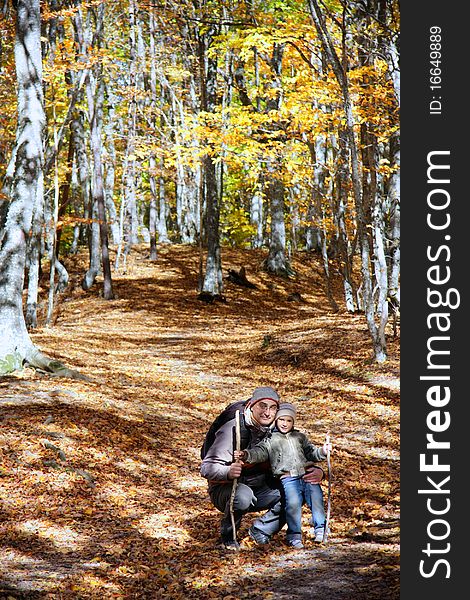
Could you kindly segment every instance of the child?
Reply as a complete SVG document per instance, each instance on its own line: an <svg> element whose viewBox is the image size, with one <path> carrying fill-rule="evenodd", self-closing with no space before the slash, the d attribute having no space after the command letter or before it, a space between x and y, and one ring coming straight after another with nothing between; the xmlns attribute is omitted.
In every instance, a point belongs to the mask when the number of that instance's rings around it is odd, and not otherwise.
<svg viewBox="0 0 470 600"><path fill-rule="evenodd" d="M269 459L274 476L279 476L285 493L287 530L286 540L289 545L296 548L302 548L301 529L301 514L302 506L305 500L312 513L311 523L314 527L315 541L322 542L325 530L325 515L322 490L320 484L311 484L304 481L302 477L306 471L305 467L313 462L324 460L331 445L324 444L322 448L318 448L309 441L307 436L294 428L294 424L296 413L295 407L289 403L282 403L276 414L275 422L276 428L270 437L266 438L251 449L242 451L236 451L234 458L251 464L263 462Z"/></svg>

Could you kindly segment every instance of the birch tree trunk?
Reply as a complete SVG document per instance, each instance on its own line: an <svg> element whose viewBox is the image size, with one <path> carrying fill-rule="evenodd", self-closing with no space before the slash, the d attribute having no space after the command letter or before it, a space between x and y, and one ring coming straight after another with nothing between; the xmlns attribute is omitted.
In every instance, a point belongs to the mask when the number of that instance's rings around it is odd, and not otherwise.
<svg viewBox="0 0 470 600"><path fill-rule="evenodd" d="M89 161L86 143L85 128L85 113L80 109L71 123L74 140L78 170L78 178L81 185L84 201L84 217L88 222L87 238L89 253L89 265L82 280L82 288L88 290L93 286L101 267L99 257L99 229L97 207L93 200L91 180L92 171ZM90 16L90 11L87 15L87 28L84 28L81 8L80 7L73 19L75 39L78 47L80 60L85 63L88 59L88 49L92 43ZM89 88L86 93L88 97L92 96L90 74L87 70L85 86Z"/></svg>
<svg viewBox="0 0 470 600"><path fill-rule="evenodd" d="M263 191L265 187L266 164L260 160L257 172L257 180L255 188L250 199L250 223L256 229L250 245L254 248L260 248L264 245L265 219L265 214L266 210L264 204ZM258 93L253 103L248 94L245 73L245 68L243 60L239 59L236 63L233 70L233 83L238 92L239 99L242 105L249 108L254 111L261 112L261 99ZM255 74L255 85L257 90L260 90L259 62L258 51L255 46L253 49Z"/></svg>
<svg viewBox="0 0 470 600"><path fill-rule="evenodd" d="M267 161L267 179L266 194L269 204L271 220L271 228L269 242L269 254L264 264L267 271L283 277L288 277L293 274L286 255L286 233L284 212L285 208L285 191L282 179L283 162L279 150L276 157ZM274 43L271 57L268 61L272 71L272 80L270 84L270 94L266 104L266 111L278 111L281 105L282 97L281 77L283 56L285 44ZM281 135L281 127L275 122L270 128Z"/></svg>
<svg viewBox="0 0 470 600"><path fill-rule="evenodd" d="M200 158L201 154L200 141L196 136L190 143L191 147L191 153L193 158L191 167L186 167L186 200L185 225L190 242L192 244L201 239L201 230L202 194L203 178L202 167ZM185 94L188 98L187 105L191 114L195 116L201 111L201 97L198 97L198 84L194 66L194 62L190 58L190 54L197 54L197 51L186 27L183 27L185 44L186 51L183 56L183 66L189 75ZM181 111L181 118L185 115ZM185 127L182 120L183 131Z"/></svg>
<svg viewBox="0 0 470 600"><path fill-rule="evenodd" d="M399 142L397 138L392 138L391 144L392 148L391 152L392 158L391 162L397 170L392 175L389 182L387 199L390 216L390 241L389 248L390 258L389 281L388 285L389 291L389 297L394 310L399 310L400 304L400 176L399 172L400 164L400 153Z"/></svg>
<svg viewBox="0 0 470 600"><path fill-rule="evenodd" d="M83 111L81 110L76 112L70 126L71 127L73 143L75 155L75 168L77 181L80 192L83 208L83 219L88 222L86 229L77 224L76 228L77 246L79 241L84 240L88 238L89 251L90 259L89 270L96 275L99 271L99 260L98 253L91 250L90 248L96 248L98 236L98 224L92 218L91 185L91 169L87 150L84 126L85 117Z"/></svg>
<svg viewBox="0 0 470 600"><path fill-rule="evenodd" d="M385 347L385 330L388 320L389 302L394 307L398 306L399 241L397 245L398 252L394 252L397 239L386 241L390 236L386 231L386 221L389 214L392 225L392 238L399 235L399 224L396 219L399 214L399 198L397 185L398 169L393 173L390 183L392 194L386 194L382 179L378 169L379 148L375 131L376 125L366 122L361 125L361 135L364 139L362 144L363 150L364 177L372 203L372 218L373 260L377 291L376 307L378 324L377 334L381 346ZM389 32L386 37L382 31L372 37L370 31L374 22L384 24L388 21L387 11L390 3L385 0L368 0L365 6L359 7L359 36L358 43L360 64L373 67L375 56L380 52L389 58L389 69L395 92L395 98L399 103L399 71L395 70L395 54ZM393 166L399 168L399 141L392 138L389 142L395 153ZM371 87L374 83L367 75L363 75L363 88ZM393 276L394 291L390 294L389 283ZM387 261L386 254L392 254L392 260ZM391 267L389 279L389 263Z"/></svg>
<svg viewBox="0 0 470 600"><path fill-rule="evenodd" d="M271 221L269 243L269 253L265 265L267 271L283 277L289 277L292 273L288 263L285 250L286 248L286 234L284 212L285 209L284 186L283 182L278 178L282 168L282 162L280 158L273 161L268 161L267 170L267 181L266 194L269 199Z"/></svg>
<svg viewBox="0 0 470 600"><path fill-rule="evenodd" d="M181 148L187 143L181 134L186 128L186 117L183 102L177 91L170 83L164 73L160 70L158 77L162 91L168 93L170 106L170 117L167 122L171 127L175 145L175 171L176 219L177 229L181 243L193 244L199 229L199 191L201 174L199 167L189 168L184 164ZM166 219L166 207L161 206L159 212L161 224L164 212ZM199 160L196 147L193 151L196 164ZM162 118L165 118L162 111Z"/></svg>
<svg viewBox="0 0 470 600"><path fill-rule="evenodd" d="M326 230L324 224L325 220L324 199L326 195L324 188L326 173L325 167L327 150L326 149L326 141L324 136L318 135L314 143L309 142L308 145L313 165L313 185L311 207L317 221L322 225L316 228L316 234L319 240L320 249L323 261L323 269L325 278L326 292L331 308L336 313L339 309L333 295L331 283L331 273L329 264L328 247L328 239Z"/></svg>
<svg viewBox="0 0 470 600"><path fill-rule="evenodd" d="M337 240L339 253L340 269L343 279L344 296L347 312L354 313L356 309L355 294L355 289L353 281L353 258L354 252L353 245L349 237L346 223L347 219L347 201L349 182L349 176L348 167L349 163L348 140L346 135L344 129L340 129L338 137L335 162L337 166L335 176L334 201L335 205L334 207L335 223L337 231Z"/></svg>
<svg viewBox="0 0 470 600"><path fill-rule="evenodd" d="M155 151L151 149L149 159L149 180L150 194L149 217L150 249L149 259L153 261L157 259L157 201L156 166ZM156 124L157 120L156 115L157 89L155 40L156 36L156 26L155 21L154 8L151 6L149 16L149 50L150 72L149 86L150 88L150 123L152 127L152 134L155 135L156 131Z"/></svg>
<svg viewBox="0 0 470 600"><path fill-rule="evenodd" d="M31 229L33 209L37 204L37 198L42 196L44 187L43 178L44 157L43 150L45 119L42 84L42 72L40 6L39 0L17 0L15 54L17 82L18 119L14 158L14 167L10 198L0 234L0 373L6 373L20 368L26 363L41 369L71 376L79 374L69 370L62 364L47 357L36 348L28 334L23 313L22 296L26 255L26 239Z"/></svg>
<svg viewBox="0 0 470 600"><path fill-rule="evenodd" d="M135 147L137 124L137 50L136 32L137 30L136 19L136 14L137 8L135 0L130 0L129 5L129 53L130 57L129 78L129 91L130 97L127 116L127 139L126 160L124 164L124 195L126 222L125 220L126 239L125 254L127 255L133 245L138 243L138 224L136 190L136 164Z"/></svg>
<svg viewBox="0 0 470 600"><path fill-rule="evenodd" d="M44 235L45 229L50 232L49 224L46 225L45 221L47 217L45 214L46 207L43 188L37 195L36 199L36 203L33 210L31 230L27 244L27 255L26 259L27 275L27 291L25 311L25 319L28 330L37 328L37 313L39 293L39 279L41 272L41 258L45 250L45 245ZM53 18L48 25L47 35L42 37L47 39L44 55L48 55L50 62L55 52L57 32L57 19ZM47 90L47 86L43 83L43 96ZM58 8L53 1L51 8ZM51 272L54 268L51 261ZM44 178L45 165L44 164L43 173Z"/></svg>
<svg viewBox="0 0 470 600"><path fill-rule="evenodd" d="M31 229L33 212L38 198L43 196L43 169L44 161L43 148L45 120L42 85L42 61L40 39L40 15L39 0L20 0L17 5L15 52L16 70L17 77L18 117L14 171L11 189L11 200L8 206L5 223L0 235L0 373L19 368L35 354L36 350L27 332L23 311L22 298L26 257L26 241Z"/></svg>
<svg viewBox="0 0 470 600"><path fill-rule="evenodd" d="M263 199L261 191L262 180L252 195L250 202L250 222L255 229L255 234L250 245L254 248L258 248L262 247L264 240L263 231L264 233L263 222Z"/></svg>
<svg viewBox="0 0 470 600"><path fill-rule="evenodd" d="M115 106L117 99L111 85L107 89L108 118L104 129L106 137L106 143L107 157L104 163L105 171L105 175L104 188L106 209L113 242L116 245L120 243L120 232L116 207L114 200L115 176L116 151L115 148Z"/></svg>
<svg viewBox="0 0 470 600"><path fill-rule="evenodd" d="M150 191L149 216L149 228L150 240L149 259L154 262L157 258L157 191L155 174L156 168L155 158L152 153L149 158L149 183Z"/></svg>
<svg viewBox="0 0 470 600"><path fill-rule="evenodd" d="M395 313L399 311L400 305L400 132L398 129L390 140L390 164L395 168L388 183L387 196L387 206L390 216L390 230L388 236L390 238L389 249L390 261L388 286L390 303ZM381 41L381 46L387 59L388 68L394 89L397 109L400 109L400 78L399 55L397 45L398 32L384 37ZM381 12L388 23L392 23L393 5L386 0L382 0Z"/></svg>
<svg viewBox="0 0 470 600"><path fill-rule="evenodd" d="M35 205L33 210L31 230L27 245L27 267L28 279L25 312L25 319L26 325L29 330L33 329L37 327L37 310L39 291L40 263L42 251L44 245L42 237L44 222L44 194L43 190L38 190Z"/></svg>
<svg viewBox="0 0 470 600"><path fill-rule="evenodd" d="M150 260L157 260L157 233L159 243L169 243L169 238L166 223L166 211L167 213L164 179L164 159L162 154L158 170L157 165L157 158L152 147L149 158L149 179L150 191L149 222L150 244ZM152 135L156 135L157 129L157 105L161 114L164 115L165 88L162 84L158 95L157 89L157 52L157 31L154 8L151 6L149 17L149 50L150 72L149 82L150 94L150 122ZM160 119L162 131L165 125L165 119L161 115ZM163 146L165 142L162 138L159 143ZM160 169L159 177L156 175ZM156 144L150 144L151 147Z"/></svg>
<svg viewBox="0 0 470 600"><path fill-rule="evenodd" d="M363 204L361 185L361 176L358 147L354 131L353 105L349 90L347 72L336 51L317 0L308 0L309 9L320 41L340 87L342 93L346 125L345 130L348 137L351 160L351 175L357 222L358 236L361 258L362 282L365 315L374 350L374 354L376 362L384 362L386 358L386 350L385 339L381 334L375 320L376 314L374 303L371 270L370 241L368 235L368 224ZM345 58L345 52L343 48L343 58Z"/></svg>
<svg viewBox="0 0 470 600"><path fill-rule="evenodd" d="M89 75L86 88L90 129L90 141L93 163L92 192L93 204L96 209L99 225L99 235L101 254L101 262L103 273L103 297L108 300L114 298L109 254L108 235L108 228L106 215L103 178L103 166L101 145L103 116L104 94L103 68L101 62L97 62ZM99 48L103 34L105 5L103 1L97 8L98 14L95 39Z"/></svg>
<svg viewBox="0 0 470 600"><path fill-rule="evenodd" d="M87 290L94 284L100 265L103 272L103 298L108 299L114 298L113 294L108 242L108 228L106 216L103 177L103 165L101 149L104 96L104 85L102 63L98 60L88 72L85 86L90 134L90 146L93 166L92 173L91 198L92 214L92 237L90 247L90 267L82 280L82 288ZM103 36L105 3L101 2L96 9L96 27L93 37L89 28L84 32L81 10L76 13L74 20L75 30L80 47L85 59L91 40L100 49ZM90 12L87 20L89 24Z"/></svg>

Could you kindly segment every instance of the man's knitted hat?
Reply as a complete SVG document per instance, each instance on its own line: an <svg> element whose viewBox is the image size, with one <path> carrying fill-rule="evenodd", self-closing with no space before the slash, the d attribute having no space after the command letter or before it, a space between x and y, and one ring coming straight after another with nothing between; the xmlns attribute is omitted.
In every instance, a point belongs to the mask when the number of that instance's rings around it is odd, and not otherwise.
<svg viewBox="0 0 470 600"><path fill-rule="evenodd" d="M266 399L274 400L279 406L280 398L277 392L271 387L257 387L254 391L251 397L248 401L248 406L252 406L259 401Z"/></svg>
<svg viewBox="0 0 470 600"><path fill-rule="evenodd" d="M281 403L275 417L276 421L279 417L284 416L288 416L292 418L295 422L296 414L296 410L295 406L290 403Z"/></svg>

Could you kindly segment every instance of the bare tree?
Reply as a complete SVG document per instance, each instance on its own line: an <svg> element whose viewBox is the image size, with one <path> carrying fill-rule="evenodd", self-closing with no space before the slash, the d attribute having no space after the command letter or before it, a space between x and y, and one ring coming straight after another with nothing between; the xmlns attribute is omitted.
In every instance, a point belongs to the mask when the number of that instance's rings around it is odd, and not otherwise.
<svg viewBox="0 0 470 600"><path fill-rule="evenodd" d="M374 298L373 278L371 272L373 260L371 253L371 246L378 252L378 245L369 238L370 223L368 207L364 203L358 142L354 130L353 101L351 96L344 42L346 38L345 31L343 31L343 61L338 55L331 35L327 26L324 14L317 0L308 0L308 4L315 27L324 52L332 68L341 90L346 124L345 127L349 148L351 164L351 178L356 214L359 248L361 257L362 277L362 294L366 319L373 346L375 359L379 362L384 362L386 358L385 326L387 319L387 308L382 301L377 314ZM381 291L380 295L383 300L383 286L386 282L381 276L380 281ZM379 325L376 321L378 315Z"/></svg>
<svg viewBox="0 0 470 600"><path fill-rule="evenodd" d="M206 209L207 254L205 275L201 292L214 296L222 295L223 290L223 282L221 264L220 239L219 231L220 205L218 189L216 164L210 153L206 153L203 158L204 186ZM218 31L217 27L213 26L200 36L200 55L202 78L202 102L203 110L207 112L214 112L216 104L217 64L217 57L207 57L207 51Z"/></svg>
<svg viewBox="0 0 470 600"><path fill-rule="evenodd" d="M98 256L101 249L101 264L103 272L103 295L105 299L114 299L113 293L108 241L108 228L106 216L104 186L103 178L102 139L103 110L104 100L104 80L102 63L98 61L89 72L86 81L86 92L89 124L90 128L90 144L93 164L91 194L92 202L92 242L90 246L90 266L82 282L82 287L87 290L93 285L98 271L99 260ZM93 36L94 41L99 48L102 44L104 23L104 13L105 5L103 1L97 8L96 23L96 29ZM86 40L91 38L91 31L85 33L82 22L81 11L77 11L74 21L77 37L83 50L87 51Z"/></svg>

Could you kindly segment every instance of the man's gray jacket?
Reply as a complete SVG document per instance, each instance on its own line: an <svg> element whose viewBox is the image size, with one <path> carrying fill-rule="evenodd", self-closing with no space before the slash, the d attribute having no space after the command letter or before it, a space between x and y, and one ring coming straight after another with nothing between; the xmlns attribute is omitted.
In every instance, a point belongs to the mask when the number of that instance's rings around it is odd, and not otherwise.
<svg viewBox="0 0 470 600"><path fill-rule="evenodd" d="M234 445L235 417L224 424L216 433L215 439L202 462L200 471L201 475L209 481L209 485L214 485L231 482L228 477L228 473L233 460ZM253 487L264 485L266 473L270 471L265 465L258 465L251 468L244 468L239 481ZM252 427L248 427L251 439L248 445L249 448L253 446L262 440L266 436L266 432ZM242 414L240 418L244 418Z"/></svg>

